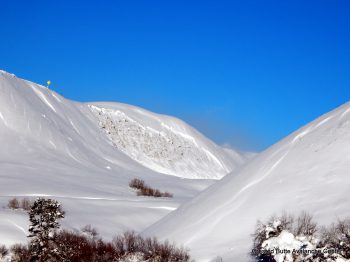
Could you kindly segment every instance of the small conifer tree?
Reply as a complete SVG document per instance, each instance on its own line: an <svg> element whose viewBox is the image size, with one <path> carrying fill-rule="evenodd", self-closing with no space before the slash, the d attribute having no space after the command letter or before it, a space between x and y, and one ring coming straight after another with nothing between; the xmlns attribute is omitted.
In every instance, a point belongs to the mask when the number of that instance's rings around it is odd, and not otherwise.
<svg viewBox="0 0 350 262"><path fill-rule="evenodd" d="M58 250L55 245L54 240L55 232L60 226L58 220L64 218L64 212L59 204L56 200L40 198L34 202L30 208L29 213L30 226L29 229L29 237L31 238L29 250L30 248L31 259L29 260L34 262L48 261L59 261L58 256L59 258Z"/></svg>

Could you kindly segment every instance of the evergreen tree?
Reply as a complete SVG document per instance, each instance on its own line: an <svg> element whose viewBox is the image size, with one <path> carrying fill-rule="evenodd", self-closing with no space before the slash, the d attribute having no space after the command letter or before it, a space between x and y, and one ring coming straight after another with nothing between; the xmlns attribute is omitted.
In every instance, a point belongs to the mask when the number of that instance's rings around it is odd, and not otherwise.
<svg viewBox="0 0 350 262"><path fill-rule="evenodd" d="M29 237L31 238L30 245L31 262L52 261L59 261L58 256L59 258L58 250L54 242L54 238L56 230L59 229L60 225L58 221L59 219L64 218L64 212L61 207L59 203L55 200L50 199L38 198L32 205L28 213L29 213L30 226L29 229Z"/></svg>

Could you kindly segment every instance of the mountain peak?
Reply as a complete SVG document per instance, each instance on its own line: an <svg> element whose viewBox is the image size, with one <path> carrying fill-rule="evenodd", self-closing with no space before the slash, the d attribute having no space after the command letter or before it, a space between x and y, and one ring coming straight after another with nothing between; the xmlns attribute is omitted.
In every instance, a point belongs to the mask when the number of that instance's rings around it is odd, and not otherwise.
<svg viewBox="0 0 350 262"><path fill-rule="evenodd" d="M10 73L6 71L0 69L0 75L6 75L7 76L16 77L15 74Z"/></svg>

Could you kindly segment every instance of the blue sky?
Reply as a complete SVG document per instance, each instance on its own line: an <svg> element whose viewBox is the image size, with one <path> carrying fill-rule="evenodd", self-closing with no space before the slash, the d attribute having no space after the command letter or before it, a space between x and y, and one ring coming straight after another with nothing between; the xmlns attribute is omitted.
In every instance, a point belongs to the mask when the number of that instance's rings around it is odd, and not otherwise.
<svg viewBox="0 0 350 262"><path fill-rule="evenodd" d="M50 78L53 89L68 98L80 101L116 101L137 105L156 112L174 115L186 121L220 144L229 144L241 149L262 150L322 114L350 100L350 1L298 1L137 1L2 1L0 21L0 68L35 82L44 83Z"/></svg>

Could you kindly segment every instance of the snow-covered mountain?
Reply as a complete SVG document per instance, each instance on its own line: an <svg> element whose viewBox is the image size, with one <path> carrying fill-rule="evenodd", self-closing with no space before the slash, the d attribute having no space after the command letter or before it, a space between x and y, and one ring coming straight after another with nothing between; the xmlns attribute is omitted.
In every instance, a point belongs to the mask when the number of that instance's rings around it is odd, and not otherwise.
<svg viewBox="0 0 350 262"><path fill-rule="evenodd" d="M72 137L78 135L74 140L81 142L87 147L92 146L90 150L96 148L92 145L92 141L98 139L103 134L101 139L107 137L110 144L120 151L140 164L158 172L188 178L221 178L244 162L244 157L235 151L229 152L213 143L194 129L182 121L172 117L156 114L137 107L118 103L96 103L80 104L65 99L56 93L42 86L16 78L2 71L1 76L1 85L2 89L0 106L2 123L8 129L16 131L28 138L39 140L41 145L45 144L64 154L72 154L67 148L71 146L76 146L72 142ZM83 153L89 151L84 148Z"/></svg>
<svg viewBox="0 0 350 262"><path fill-rule="evenodd" d="M0 72L0 242L7 243L26 240L27 216L22 212L2 208L12 196L25 197L52 196L62 202L68 216L63 222L66 227L79 227L85 224L91 224L99 228L103 236L110 237L116 233L128 228L141 230L153 223L205 188L243 163L246 159L241 154L224 149L207 139L197 131L178 119L153 113L136 107L117 103L80 103L68 100L43 86L20 79L4 71ZM151 186L173 193L175 197L171 199L155 199L137 196L127 185L133 177L143 178Z"/></svg>
<svg viewBox="0 0 350 262"><path fill-rule="evenodd" d="M161 220L144 232L144 234L155 234L161 238L168 238L179 241L189 247L198 261L210 261L218 256L223 257L224 261L250 261L248 255L252 246L252 234L258 219L263 221L272 215L279 215L284 211L297 214L301 211L306 211L313 215L316 221L326 225L337 220L350 216L349 206L350 200L350 103L348 103L321 117L292 134L257 156L240 169L237 173L228 175L195 198Z"/></svg>

